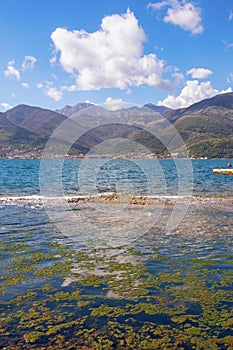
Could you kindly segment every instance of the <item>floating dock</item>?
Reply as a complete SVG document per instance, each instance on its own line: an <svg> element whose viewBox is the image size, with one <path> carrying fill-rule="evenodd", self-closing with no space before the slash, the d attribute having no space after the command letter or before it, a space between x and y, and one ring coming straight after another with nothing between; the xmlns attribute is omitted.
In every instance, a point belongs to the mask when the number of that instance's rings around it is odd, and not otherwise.
<svg viewBox="0 0 233 350"><path fill-rule="evenodd" d="M225 169L213 169L213 173L215 174L228 175L233 175L233 168L231 169L232 168L227 168Z"/></svg>

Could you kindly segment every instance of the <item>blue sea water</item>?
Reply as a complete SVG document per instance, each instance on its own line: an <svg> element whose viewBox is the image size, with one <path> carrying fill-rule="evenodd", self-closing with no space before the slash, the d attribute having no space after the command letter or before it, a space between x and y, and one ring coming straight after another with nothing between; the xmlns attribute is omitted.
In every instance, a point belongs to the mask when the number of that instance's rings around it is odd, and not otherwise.
<svg viewBox="0 0 233 350"><path fill-rule="evenodd" d="M9 159L0 159L0 313L3 324L0 348L19 349L46 348L49 343L52 349L60 348L47 335L52 324L59 328L61 315L68 309L67 319L73 322L82 316L87 317L85 325L91 329L106 330L107 318L99 320L91 317L91 307L98 308L101 304L124 307L124 303L115 290L122 293L128 304L137 304L137 300L124 294L125 275L133 285L132 290L138 287L139 281L128 275L129 269L133 269L135 265L147 269L147 273L141 277L144 281L148 273L160 282L160 287L149 284L148 304L151 306L158 297L182 316L182 307L186 308L188 313L195 315L192 325L197 326L195 317L198 317L198 324L202 329L204 343L208 332L216 339L225 335L233 336L232 329L223 322L223 330L202 312L208 302L202 297L210 294L215 309L210 312L226 318L232 312L232 304L228 299L233 286L232 281L232 248L233 244L232 215L233 176L213 175L213 168L226 168L230 160L184 160L120 159L50 160L46 159L42 164L40 160ZM161 199L156 205L128 206L119 202L103 202L98 206L94 203L77 202L71 207L60 205L59 198L50 206L41 202L41 198L53 195L72 197L85 197L116 193L120 196L138 196ZM108 273L109 285L105 284L94 287L91 283L75 281L78 272L86 278L86 271L82 266L81 271L69 268L70 259L74 258L75 262L80 261L79 251L83 253L91 251L89 260L80 263L94 265L92 275L103 278L105 267ZM48 324L39 324L39 329L45 333L36 344L31 345L24 341L23 334L39 330L34 326L35 318L27 326L24 321L37 307L43 316L45 304L54 319L48 320ZM156 328L167 324L174 326L173 321L166 315L151 315L145 312L134 316L134 327L148 326L148 322ZM61 292L72 293L79 286L84 300L90 303L90 307L77 305L77 300L70 301L59 299L55 302L53 297ZM173 294L178 288L189 293L195 283L199 283L200 290L200 300L178 299L172 306ZM77 338L78 324L61 333L66 341ZM166 229L166 225L173 214L173 220L181 218L173 231ZM63 262L60 255L64 246L63 257L68 256L61 272L56 268ZM127 318L116 316L115 320L128 328ZM177 198L179 203L176 212L171 214ZM195 349L196 344L183 346L184 349ZM101 266L101 259L111 266ZM142 287L142 300L144 304L146 299ZM40 268L44 275L37 275ZM172 283L173 276L179 280ZM183 202L189 204L182 208ZM121 272L112 270L113 266ZM185 332L182 323L180 329ZM220 349L228 349L224 345ZM180 279L181 272L184 280ZM188 320L187 327L191 327Z"/></svg>
<svg viewBox="0 0 233 350"><path fill-rule="evenodd" d="M189 163L185 160L153 160L149 159L137 160L134 159L128 160L117 159L113 160L105 159L101 161L93 159L85 159L84 166L82 160L77 160L69 159L63 161L61 178L63 191L70 194L83 194L95 192L95 193L117 191L126 192L130 190L137 194L151 194L165 196L176 195L178 190L180 177L184 179L183 185L187 184L193 191L193 195L205 195L232 194L233 183L231 176L214 175L212 171L215 168L226 168L228 163L232 160L208 160L193 160ZM36 159L0 159L0 196L27 196L40 194L40 160ZM49 170L54 165L55 169L59 160L47 160ZM53 174L51 174L51 180L53 180ZM181 174L178 173L181 168Z"/></svg>
<svg viewBox="0 0 233 350"><path fill-rule="evenodd" d="M0 221L2 225L1 232L6 234L9 227L12 232L23 229L23 233L41 229L44 223L51 223L56 231L61 232L66 237L73 237L80 247L92 239L95 245L102 240L111 245L117 245L119 241L126 243L143 236L151 227L155 227L159 230L167 232L178 228L184 217L188 220L188 215L192 208L194 213L206 203L207 208L213 202L218 211L215 216L221 216L221 210L227 211L227 225L231 219L231 200L233 185L233 177L213 174L213 168L224 168L232 160L191 160L179 159L175 160L129 159L86 159L82 160L72 159L46 159L42 162L38 159L29 160L23 159L0 159ZM132 207L132 198L138 198L157 199L159 205ZM110 196L115 193L118 199L100 203L92 203L103 195ZM85 198L85 202L72 205L73 198ZM174 209L170 211L166 204L173 205ZM193 209L193 201L197 206Z"/></svg>

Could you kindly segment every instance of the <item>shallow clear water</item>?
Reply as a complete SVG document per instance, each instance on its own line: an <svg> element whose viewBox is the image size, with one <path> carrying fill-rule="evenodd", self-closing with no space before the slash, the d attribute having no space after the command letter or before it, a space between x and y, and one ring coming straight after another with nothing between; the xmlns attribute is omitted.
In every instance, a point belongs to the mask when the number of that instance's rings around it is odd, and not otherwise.
<svg viewBox="0 0 233 350"><path fill-rule="evenodd" d="M232 195L233 177L212 175L212 169L226 166L228 160L192 160L193 180L191 184L194 196L179 187L185 172L185 161L177 161L184 171L178 171L175 162L168 160L103 160L88 160L83 167L80 160L65 160L60 183L64 194L72 197L90 194L103 196L97 201L87 196L85 201L74 201L66 205L57 198L52 203L41 200L39 176L40 160L1 160L0 237L0 267L1 271L0 286L0 348L13 349L177 349L231 349L233 342L233 277L232 268L233 264ZM168 224L170 218L179 219L172 228ZM156 200L143 203L144 198L155 196ZM54 180L59 173L55 171L52 175ZM117 193L119 197L114 197L110 192ZM54 185L52 180L48 187Z"/></svg>

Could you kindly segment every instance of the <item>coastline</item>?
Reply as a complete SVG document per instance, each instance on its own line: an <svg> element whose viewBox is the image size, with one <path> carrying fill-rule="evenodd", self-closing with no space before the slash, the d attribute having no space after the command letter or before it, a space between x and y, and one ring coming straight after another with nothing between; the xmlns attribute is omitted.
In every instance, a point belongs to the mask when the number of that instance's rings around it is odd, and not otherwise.
<svg viewBox="0 0 233 350"><path fill-rule="evenodd" d="M46 197L39 195L4 196L0 196L0 204L36 204L43 205L43 202L56 204L63 201L69 204L76 204L74 205L93 203L99 204L116 205L123 204L121 205L140 206L151 206L158 205L173 206L177 203L189 203L193 205L197 205L201 203L204 205L214 204L231 205L233 210L233 193L218 194L206 193L202 195L198 194L180 196L178 195L154 195L150 196L146 195L133 195L119 194L111 192L107 193L101 193L94 195L90 194L70 195L65 195L62 197L50 196Z"/></svg>

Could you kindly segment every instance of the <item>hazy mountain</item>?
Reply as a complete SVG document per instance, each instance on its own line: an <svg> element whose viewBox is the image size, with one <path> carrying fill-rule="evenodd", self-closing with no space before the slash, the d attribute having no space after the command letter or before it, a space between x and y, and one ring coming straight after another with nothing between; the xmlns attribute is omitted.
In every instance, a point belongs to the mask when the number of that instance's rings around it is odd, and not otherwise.
<svg viewBox="0 0 233 350"><path fill-rule="evenodd" d="M132 154L128 142L128 147L122 147L116 139L132 140L138 142L135 152L139 152L140 146L138 141L140 128L143 128L152 121L162 116L144 107L132 107L114 111L98 106L93 106L93 107L80 111L72 115L70 118L75 121L78 125L82 125L86 131L84 135L79 140L82 144L86 138L89 138L89 145L92 140L92 146L96 146L102 142L106 142L101 145L101 154ZM157 148L158 140L154 140L154 148ZM150 151L146 150L148 154L154 150L150 147ZM140 132L141 138L144 133ZM98 147L98 152L100 152L100 147ZM93 135L97 138L94 140ZM98 140L101 139L101 142Z"/></svg>
<svg viewBox="0 0 233 350"><path fill-rule="evenodd" d="M60 130L55 137L67 144L76 140L72 148L71 153L86 153L95 146L104 142L102 152L113 153L131 151L129 146L121 146L115 139L122 138L136 142L141 153L140 144L148 148L149 152L154 152L158 155L168 155L166 148L163 144L165 140L170 143L172 124L182 137L191 155L199 157L203 156L212 157L233 157L233 93L227 93L203 100L186 108L170 111L165 117L146 106L140 108L134 107L113 111L101 107L84 104L78 104L77 111L68 118L56 111L24 105L20 105L0 115L0 145L2 150L1 154L11 154L13 148L25 149L25 153L30 149L42 149L51 133L55 130ZM177 145L177 149L172 150L179 153L183 150ZM150 134L147 130L142 131L141 128L155 131ZM151 136L156 133L157 139Z"/></svg>
<svg viewBox="0 0 233 350"><path fill-rule="evenodd" d="M57 109L55 112L59 113L68 117L73 115L87 108L92 107L97 107L96 105L89 103L78 103L77 105L71 106L67 105L60 109ZM172 109L164 106L158 106L151 103L148 103L141 107L134 107L119 109L121 110L125 110L125 111L134 109L135 108L147 108L152 110L162 115L164 115L172 111ZM104 106L103 106L104 108L106 107Z"/></svg>
<svg viewBox="0 0 233 350"><path fill-rule="evenodd" d="M118 110L114 111L106 109L100 106L93 106L93 107L79 111L71 116L72 120L76 120L75 121L89 129L93 128L95 126L106 124L117 123L126 124L130 124L141 127L144 127L157 118L161 118L161 115L147 108L143 107L138 107L134 106L129 108L125 108Z"/></svg>
<svg viewBox="0 0 233 350"><path fill-rule="evenodd" d="M54 112L56 112L65 116L68 117L84 109L94 106L93 104L87 103L78 103L77 105L71 106L67 105L60 109L58 109Z"/></svg>
<svg viewBox="0 0 233 350"><path fill-rule="evenodd" d="M148 103L144 105L146 107L153 110L154 111L162 115L165 115L172 111L172 109L165 106L158 106L151 103Z"/></svg>
<svg viewBox="0 0 233 350"><path fill-rule="evenodd" d="M70 143L71 134L75 132L79 133L83 131L83 127L79 125L71 119L67 119L67 117L56 112L42 108L25 105L19 105L11 109L0 115L0 126L1 130L0 141L1 148L5 150L10 147L10 152L12 148L11 145L15 146L16 149L21 149L23 144L26 152L31 152L32 148L37 148L34 150L42 150L52 133L57 129L55 139L62 140L61 146ZM100 141L96 135L92 134L82 138L81 142L77 141L73 146L71 152L77 153L81 152L86 154L93 145L93 141L95 143ZM66 122L65 127L58 128L62 123ZM0 153L2 154L7 152L5 151ZM75 135L74 138L76 140Z"/></svg>

